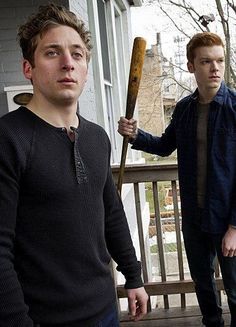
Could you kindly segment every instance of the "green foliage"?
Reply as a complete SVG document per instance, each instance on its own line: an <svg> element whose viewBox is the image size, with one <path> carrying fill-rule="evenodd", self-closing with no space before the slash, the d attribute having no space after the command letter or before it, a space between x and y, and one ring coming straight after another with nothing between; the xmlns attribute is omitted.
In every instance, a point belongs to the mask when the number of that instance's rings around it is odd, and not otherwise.
<svg viewBox="0 0 236 327"><path fill-rule="evenodd" d="M170 182L159 182L158 185L158 198L160 207L160 211L165 211L165 207L164 209L165 203L165 191L167 187L170 187ZM146 197L146 201L149 202L150 212L150 213L154 213L155 212L154 207L153 195L152 184L151 182L147 182L146 184L145 182Z"/></svg>
<svg viewBox="0 0 236 327"><path fill-rule="evenodd" d="M163 243L164 251L165 252L177 252L177 244L175 243L165 243L164 245ZM158 249L156 244L152 245L150 248L150 252L153 253L158 253Z"/></svg>

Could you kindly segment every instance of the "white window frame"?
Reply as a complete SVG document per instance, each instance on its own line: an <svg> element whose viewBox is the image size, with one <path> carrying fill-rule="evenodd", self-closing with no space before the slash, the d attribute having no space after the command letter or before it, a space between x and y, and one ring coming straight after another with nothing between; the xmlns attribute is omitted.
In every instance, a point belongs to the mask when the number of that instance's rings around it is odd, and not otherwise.
<svg viewBox="0 0 236 327"><path fill-rule="evenodd" d="M93 48L92 53L93 71L95 90L95 95L97 118L98 123L105 128L110 138L112 150L112 164L120 161L119 156L121 149L122 138L117 133L117 122L120 116L124 114L126 102L126 97L128 77L128 67L130 55L131 31L129 6L128 2L123 0L99 0L104 2L107 31L107 39L109 52L110 72L110 79L109 81L104 78L103 67L101 43L101 39L98 14L97 0L87 0L88 10L89 24L93 39Z"/></svg>

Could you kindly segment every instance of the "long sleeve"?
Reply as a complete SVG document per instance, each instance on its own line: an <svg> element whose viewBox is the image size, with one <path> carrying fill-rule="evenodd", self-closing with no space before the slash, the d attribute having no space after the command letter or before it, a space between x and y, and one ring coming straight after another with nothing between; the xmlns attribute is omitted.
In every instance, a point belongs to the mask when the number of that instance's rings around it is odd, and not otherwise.
<svg viewBox="0 0 236 327"><path fill-rule="evenodd" d="M175 116L173 115L172 119L169 125L165 130L165 131L160 137L156 136L154 136L140 129L138 130L138 134L136 138L132 144L132 149L139 150L153 154L156 154L162 156L167 156L171 154L176 148L176 139L175 120Z"/></svg>
<svg viewBox="0 0 236 327"><path fill-rule="evenodd" d="M229 223L230 224L235 227L236 225L236 208L235 201L232 202L232 206L231 213ZM235 200L236 196L233 197ZM236 194L235 191L234 194Z"/></svg>
<svg viewBox="0 0 236 327"><path fill-rule="evenodd" d="M12 145L11 135L8 135L0 123L0 325L1 327L4 321L4 327L29 327L33 326L33 322L29 317L27 313L28 309L24 302L24 296L15 270L14 269L14 242L16 222L19 187L20 175L20 164L21 158L18 157L19 151Z"/></svg>
<svg viewBox="0 0 236 327"><path fill-rule="evenodd" d="M106 184L104 190L105 219L105 229L106 241L108 249L112 257L118 265L117 270L122 272L125 277L126 281L125 286L127 288L134 288L141 287L143 284L141 277L141 264L137 260L128 225L127 220L121 200L119 195L116 189L112 176L111 170L109 167Z"/></svg>

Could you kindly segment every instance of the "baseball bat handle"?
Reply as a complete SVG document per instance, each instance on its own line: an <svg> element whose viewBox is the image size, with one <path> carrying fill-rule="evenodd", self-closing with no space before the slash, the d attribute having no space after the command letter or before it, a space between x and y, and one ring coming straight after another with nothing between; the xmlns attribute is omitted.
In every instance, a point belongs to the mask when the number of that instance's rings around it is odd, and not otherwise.
<svg viewBox="0 0 236 327"><path fill-rule="evenodd" d="M142 72L145 55L146 47L146 40L141 37L136 37L134 40L131 59L128 86L127 94L126 109L125 117L130 120L133 116L134 111L138 94L138 92L142 75ZM117 186L118 191L121 195L121 193L126 157L128 146L128 137L124 136L123 140L120 167Z"/></svg>

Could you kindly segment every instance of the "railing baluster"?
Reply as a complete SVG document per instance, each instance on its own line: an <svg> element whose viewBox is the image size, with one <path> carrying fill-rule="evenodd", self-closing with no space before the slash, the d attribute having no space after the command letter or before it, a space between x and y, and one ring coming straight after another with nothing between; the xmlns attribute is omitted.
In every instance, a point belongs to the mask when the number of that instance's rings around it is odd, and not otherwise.
<svg viewBox="0 0 236 327"><path fill-rule="evenodd" d="M175 225L176 236L177 250L178 259L179 275L180 280L184 280L184 275L183 258L183 254L181 238L181 231L179 213L178 202L177 185L176 181L172 181L171 183L173 198L174 211ZM181 307L184 308L186 307L186 298L185 294L181 294Z"/></svg>
<svg viewBox="0 0 236 327"><path fill-rule="evenodd" d="M156 228L157 242L159 257L161 276L162 283L166 281L166 276L165 261L164 254L163 239L162 228L160 212L158 196L157 183L158 182L154 182L152 183L153 187L153 194L154 204L155 216ZM167 310L169 307L168 294L163 296L164 300L164 306Z"/></svg>
<svg viewBox="0 0 236 327"><path fill-rule="evenodd" d="M220 268L218 258L216 258L215 263L215 277L218 278L220 277ZM220 306L222 303L222 299L221 292L220 289L218 292Z"/></svg>
<svg viewBox="0 0 236 327"><path fill-rule="evenodd" d="M143 231L142 217L140 201L139 185L138 183L134 183L134 190L135 202L136 212L138 231L139 237L139 241L141 257L142 266L143 274L143 278L145 283L149 282L148 281L148 277L147 262L146 258L145 247ZM149 299L148 307L148 311L151 311L151 306L150 301Z"/></svg>

